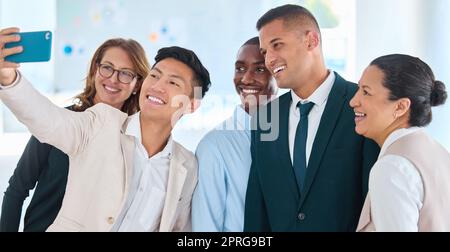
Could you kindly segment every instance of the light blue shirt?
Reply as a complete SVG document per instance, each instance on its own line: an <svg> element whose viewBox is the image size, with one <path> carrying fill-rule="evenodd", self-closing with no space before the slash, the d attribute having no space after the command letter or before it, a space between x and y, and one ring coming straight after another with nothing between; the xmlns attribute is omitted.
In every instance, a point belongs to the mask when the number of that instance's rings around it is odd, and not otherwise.
<svg viewBox="0 0 450 252"><path fill-rule="evenodd" d="M250 143L250 117L240 105L235 110L232 117L228 119L206 135L200 142L197 148L196 154L199 166L199 181L193 196L192 203L192 228L194 232L242 232L244 223L244 204L251 162Z"/></svg>

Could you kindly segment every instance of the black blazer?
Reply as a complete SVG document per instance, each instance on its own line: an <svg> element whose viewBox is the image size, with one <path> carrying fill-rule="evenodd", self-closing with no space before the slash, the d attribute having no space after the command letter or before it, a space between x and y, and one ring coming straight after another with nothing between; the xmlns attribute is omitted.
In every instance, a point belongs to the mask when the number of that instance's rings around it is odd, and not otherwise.
<svg viewBox="0 0 450 252"><path fill-rule="evenodd" d="M50 145L39 142L33 135L29 141L20 159L12 177L10 178L8 187L4 195L0 220L0 232L18 232L24 199L29 196L29 191L35 188L31 201L26 211L24 222L24 232L44 232L52 224L60 210L66 187L69 167L69 160L68 156L58 149Z"/></svg>
<svg viewBox="0 0 450 252"><path fill-rule="evenodd" d="M289 152L288 137L289 109L292 101L290 93L285 94L278 99L261 108L253 122L257 125L257 129L252 132L252 140L251 144L252 162L247 191L245 209L244 231L355 231L368 187L368 177L370 169L377 159L379 148L374 142L356 134L355 130L354 113L348 103L358 89L356 84L348 82L336 73L336 79L328 98L313 145L306 173L304 191L301 196L298 190ZM272 108L277 102L279 106L279 111L273 111L279 115L279 137L274 141L261 141L261 134L268 134L267 126L258 122L258 118L267 113L270 122L278 120L277 115L272 114Z"/></svg>

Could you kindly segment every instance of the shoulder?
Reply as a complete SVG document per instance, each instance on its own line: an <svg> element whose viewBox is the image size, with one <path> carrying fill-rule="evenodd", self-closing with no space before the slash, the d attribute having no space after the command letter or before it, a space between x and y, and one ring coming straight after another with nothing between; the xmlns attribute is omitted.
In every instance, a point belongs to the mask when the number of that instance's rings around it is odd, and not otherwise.
<svg viewBox="0 0 450 252"><path fill-rule="evenodd" d="M86 111L93 111L97 113L100 112L106 112L110 114L115 114L118 116L122 114L126 114L121 111L107 104L103 103L99 103L87 109Z"/></svg>
<svg viewBox="0 0 450 252"><path fill-rule="evenodd" d="M176 156L177 159L184 160L188 165L189 166L197 166L197 161L195 155L191 151L187 149L179 143L173 140L172 155Z"/></svg>
<svg viewBox="0 0 450 252"><path fill-rule="evenodd" d="M205 152L209 153L214 152L220 152L220 150L231 148L236 145L242 145L250 141L249 129L239 128L242 126L238 126L235 121L236 119L235 117L231 117L223 122L207 133L205 135L200 141L197 147L196 154Z"/></svg>
<svg viewBox="0 0 450 252"><path fill-rule="evenodd" d="M265 106L269 106L268 107L275 105L273 104L283 104L290 103L292 99L291 94L291 92L286 92L286 93L271 101Z"/></svg>
<svg viewBox="0 0 450 252"><path fill-rule="evenodd" d="M218 130L214 129L206 134L200 141L197 146L195 153L199 163L202 164L206 162L208 163L212 160L217 160L221 159L221 154L220 149L227 149L224 146L228 141L226 134L224 130Z"/></svg>
<svg viewBox="0 0 450 252"><path fill-rule="evenodd" d="M271 121L273 116L275 116L274 119L277 119L276 114L280 114L280 112L289 109L292 99L291 92L288 92L276 98L269 102L265 105L259 107L255 115L253 115L251 119L252 121L252 128L254 124L255 125L258 125L258 130L259 130L261 122L262 117L263 118L269 121ZM276 115L271 115L274 114Z"/></svg>
<svg viewBox="0 0 450 252"><path fill-rule="evenodd" d="M84 112L76 112L79 113L86 113L90 114L97 120L99 120L104 123L104 122L108 122L109 125L116 122L120 127L127 120L128 116L127 114L109 105L103 103L99 103L89 108Z"/></svg>
<svg viewBox="0 0 450 252"><path fill-rule="evenodd" d="M406 183L416 181L421 181L421 177L420 174L414 165L407 159L401 156L397 155L386 155L379 159L371 170L370 175L370 184L375 184L385 186L396 184L400 181L404 181Z"/></svg>
<svg viewBox="0 0 450 252"><path fill-rule="evenodd" d="M228 120L226 120L218 125L213 129L206 133L202 138L197 146L197 151L200 149L204 149L215 148L217 144L223 140L227 139L227 135L230 131L226 129Z"/></svg>
<svg viewBox="0 0 450 252"><path fill-rule="evenodd" d="M386 155L376 162L370 173L369 184L369 191L372 200L376 199L380 202L387 202L391 201L392 205L396 205L399 209L407 202L414 202L414 204L420 208L421 202L423 201L424 189L424 185L420 174L413 164L403 157L395 155Z"/></svg>
<svg viewBox="0 0 450 252"><path fill-rule="evenodd" d="M355 83L348 81L335 72L335 79L334 86L334 90L338 89L342 89L345 90L349 95L351 99L353 96L356 92L358 88L358 85Z"/></svg>

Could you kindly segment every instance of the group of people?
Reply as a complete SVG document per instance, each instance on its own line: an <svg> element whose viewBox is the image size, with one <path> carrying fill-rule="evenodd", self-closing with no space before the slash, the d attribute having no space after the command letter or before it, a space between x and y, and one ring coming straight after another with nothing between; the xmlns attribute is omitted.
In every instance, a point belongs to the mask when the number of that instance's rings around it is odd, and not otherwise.
<svg viewBox="0 0 450 252"><path fill-rule="evenodd" d="M135 40L111 39L101 45L92 58L83 94L76 96L74 105L67 108L57 107L40 94L18 70L19 64L5 61L5 57L23 51L22 47L4 48L4 44L20 40L17 28L2 29L0 33L0 99L33 134L10 181L2 203L0 231L18 231L23 202L32 188L36 187L33 197L25 215L24 231L254 231L450 231L450 153L423 130L432 120L431 107L444 104L447 97L445 85L436 80L430 67L419 58L398 54L382 56L370 63L357 84L347 81L325 65L320 28L315 18L306 8L296 5L284 5L267 11L256 23L260 35L245 42L238 51L235 64L234 84L241 101L232 116L202 138L194 155L172 139L171 130L183 115L195 112L211 84L209 73L194 52L180 47L167 47L159 50L151 67L142 48ZM277 88L283 88L291 90L277 98Z"/></svg>

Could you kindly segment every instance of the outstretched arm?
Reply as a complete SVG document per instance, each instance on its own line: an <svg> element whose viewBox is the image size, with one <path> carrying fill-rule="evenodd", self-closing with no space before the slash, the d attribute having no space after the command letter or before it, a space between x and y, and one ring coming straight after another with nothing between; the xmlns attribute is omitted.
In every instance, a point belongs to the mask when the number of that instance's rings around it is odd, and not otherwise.
<svg viewBox="0 0 450 252"><path fill-rule="evenodd" d="M5 104L23 124L25 124L33 135L42 142L51 144L69 155L76 153L82 149L90 139L102 127L94 127L94 120L96 126L103 125L108 109L106 105L102 105L98 108L79 113L60 108L52 103L35 89L31 85L17 70L18 64L5 61L5 57L11 55L15 54L22 49L16 48L4 49L4 43L18 40L16 36L10 34L18 31L18 29L11 28L0 31L0 98Z"/></svg>
<svg viewBox="0 0 450 252"><path fill-rule="evenodd" d="M18 82L12 87L5 89L0 89L0 98L4 103L13 113L29 130L34 136L42 142L52 145L69 155L72 155L82 150L89 141L102 127L93 127L103 125L108 112L107 105L103 104L83 112L73 112L55 105L33 88L29 82L18 74Z"/></svg>

